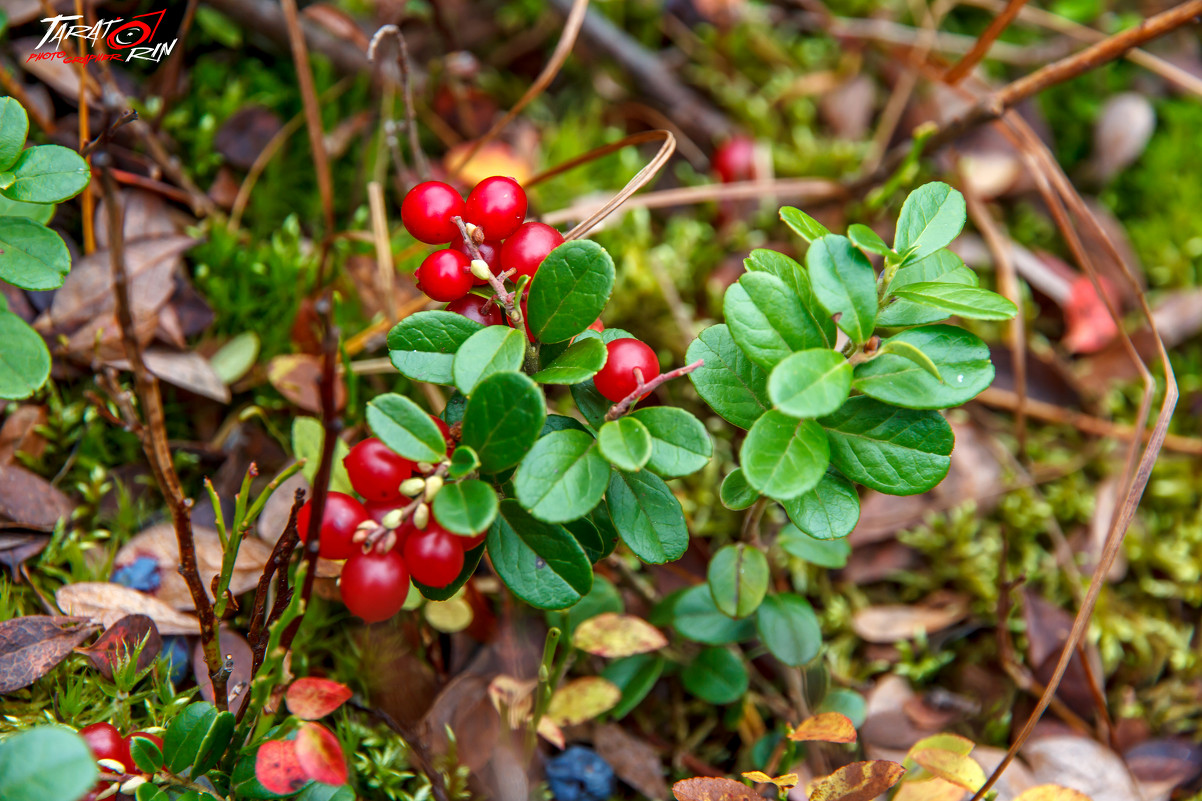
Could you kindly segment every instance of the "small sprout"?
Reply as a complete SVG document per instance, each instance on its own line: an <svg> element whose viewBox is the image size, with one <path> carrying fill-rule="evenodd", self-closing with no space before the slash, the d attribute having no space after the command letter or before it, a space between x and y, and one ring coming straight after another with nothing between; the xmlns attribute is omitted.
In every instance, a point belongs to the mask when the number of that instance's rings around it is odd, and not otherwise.
<svg viewBox="0 0 1202 801"><path fill-rule="evenodd" d="M426 473L433 471L434 467L431 463L425 462L419 462L416 466L419 472Z"/></svg>
<svg viewBox="0 0 1202 801"><path fill-rule="evenodd" d="M110 759L101 759L96 761L99 766L107 770L120 775L125 773L125 765L118 760Z"/></svg>
<svg viewBox="0 0 1202 801"><path fill-rule="evenodd" d="M135 776L124 783L120 785L120 792L127 795L133 795L137 788L146 783L147 779L141 776Z"/></svg>

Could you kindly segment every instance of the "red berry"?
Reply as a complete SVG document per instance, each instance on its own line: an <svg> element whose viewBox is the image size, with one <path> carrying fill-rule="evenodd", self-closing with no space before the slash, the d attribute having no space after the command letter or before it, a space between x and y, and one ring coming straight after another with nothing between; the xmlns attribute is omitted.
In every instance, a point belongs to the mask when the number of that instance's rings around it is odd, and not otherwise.
<svg viewBox="0 0 1202 801"><path fill-rule="evenodd" d="M351 483L356 492L370 502L394 501L401 498L399 487L400 483L411 476L414 469L414 463L397 454L375 436L356 444L343 459Z"/></svg>
<svg viewBox="0 0 1202 801"><path fill-rule="evenodd" d="M541 264L549 253L564 242L563 236L555 229L541 222L529 222L524 224L503 243L500 254L500 264L503 271L511 270L515 271L511 279L515 281L522 275L533 277Z"/></svg>
<svg viewBox="0 0 1202 801"><path fill-rule="evenodd" d="M361 548L352 539L358 525L369 518L368 512L358 500L348 494L330 491L327 495L323 517L323 524L320 531L319 554L322 558L334 560L346 559L358 552ZM310 499L300 508L297 521L300 540L307 541L312 501Z"/></svg>
<svg viewBox="0 0 1202 801"><path fill-rule="evenodd" d="M473 285L473 277L470 271L470 259L458 251L447 248L435 251L426 257L415 273L418 288L434 300L447 302L459 299L468 293Z"/></svg>
<svg viewBox="0 0 1202 801"><path fill-rule="evenodd" d="M358 552L348 559L342 570L339 585L343 602L352 613L369 623L387 620L402 609L409 591L409 571L399 549L395 548L383 554L373 551L366 553Z"/></svg>
<svg viewBox="0 0 1202 801"><path fill-rule="evenodd" d="M658 360L653 350L643 342L629 337L612 341L607 346L607 360L603 368L593 378L597 391L612 402L619 402L635 391L639 382L634 375L634 367L641 370L643 382L647 382L658 376L660 372Z"/></svg>
<svg viewBox="0 0 1202 801"><path fill-rule="evenodd" d="M723 183L751 180L756 177L755 158L755 142L751 137L740 134L732 137L716 149L712 161L714 171Z"/></svg>
<svg viewBox="0 0 1202 801"><path fill-rule="evenodd" d="M501 271L500 253L502 248L502 243L497 241L485 241L476 246L481 258L487 265L494 276L499 275ZM451 247L467 256L470 263L473 254L461 236ZM473 275L474 286L486 285L488 282Z"/></svg>
<svg viewBox="0 0 1202 801"><path fill-rule="evenodd" d="M417 185L407 193L402 203L401 216L403 225L415 238L428 244L441 244L450 242L462 236L452 217L464 217L465 209L464 201L456 190L447 184L436 181L427 181Z"/></svg>
<svg viewBox="0 0 1202 801"><path fill-rule="evenodd" d="M126 739L127 747L131 748L131 766L132 764L132 743L135 738L142 738L155 743L161 754L163 747L163 741L161 737L157 735L141 731L137 731L129 735Z"/></svg>
<svg viewBox="0 0 1202 801"><path fill-rule="evenodd" d="M499 325L505 322L506 314L500 305L485 298L469 293L463 297L448 304L444 310L457 313L467 318L485 325Z"/></svg>
<svg viewBox="0 0 1202 801"><path fill-rule="evenodd" d="M469 537L457 534L456 539L460 547L465 553L476 548L486 541L488 532L486 531L473 537Z"/></svg>
<svg viewBox="0 0 1202 801"><path fill-rule="evenodd" d="M456 541L458 537L444 529L432 520L424 531L416 531L407 538L404 548L404 557L412 572L414 580L432 587L440 588L448 586L456 579L462 570L464 562L464 553L462 548Z"/></svg>
<svg viewBox="0 0 1202 801"><path fill-rule="evenodd" d="M440 418L430 415L431 418L439 429L446 443L446 452L448 457L452 454L454 447L452 440L450 426Z"/></svg>
<svg viewBox="0 0 1202 801"><path fill-rule="evenodd" d="M93 756L97 760L105 759L117 761L125 767L125 772L129 772L134 766L127 742L120 734L117 728L111 724L106 722L91 724L79 730L79 734L86 742Z"/></svg>
<svg viewBox="0 0 1202 801"><path fill-rule="evenodd" d="M523 189L513 178L494 176L480 181L469 194L465 204L464 220L472 223L483 230L485 240L504 240L515 232L523 222L527 209L527 198Z"/></svg>
<svg viewBox="0 0 1202 801"><path fill-rule="evenodd" d="M382 523L385 516L390 512L396 509L402 509L407 503L409 499L403 498L399 501L389 501L379 502L365 501L363 505L369 516L373 520L378 523Z"/></svg>

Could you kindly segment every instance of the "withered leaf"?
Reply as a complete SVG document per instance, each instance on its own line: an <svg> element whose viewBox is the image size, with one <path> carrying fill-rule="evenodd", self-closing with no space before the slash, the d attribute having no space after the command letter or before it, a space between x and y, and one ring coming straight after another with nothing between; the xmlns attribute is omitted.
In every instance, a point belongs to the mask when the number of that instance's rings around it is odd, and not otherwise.
<svg viewBox="0 0 1202 801"><path fill-rule="evenodd" d="M17 524L0 524L0 562L11 569L15 577L21 564L43 551L50 541L50 533L30 527L23 527Z"/></svg>
<svg viewBox="0 0 1202 801"><path fill-rule="evenodd" d="M849 718L837 712L826 712L804 720L789 734L788 739L794 741L819 741L841 743L855 743L857 735L853 724Z"/></svg>
<svg viewBox="0 0 1202 801"><path fill-rule="evenodd" d="M155 347L146 349L143 354L147 369L161 380L204 397L224 403L228 403L230 399L230 391L207 360L197 353L175 351L164 348ZM107 363L119 369L128 370L130 365L126 359L112 359Z"/></svg>
<svg viewBox="0 0 1202 801"><path fill-rule="evenodd" d="M866 642L888 644L911 638L918 633L930 633L944 629L967 616L967 607L959 597L949 597L946 603L923 605L909 605L897 604L872 606L861 609L853 615L852 624L853 631Z"/></svg>
<svg viewBox="0 0 1202 801"><path fill-rule="evenodd" d="M292 403L303 410L317 413L321 411L320 381L322 370L320 357L307 354L289 354L273 358L267 366L268 378L273 387ZM346 396L345 383L338 376L335 386L335 406L340 409L345 405Z"/></svg>
<svg viewBox="0 0 1202 801"><path fill-rule="evenodd" d="M27 404L18 406L5 420L0 430L0 466L12 463L16 452L23 452L35 457L40 455L45 447L45 440L35 432L35 428L47 422L47 411L46 406Z"/></svg>
<svg viewBox="0 0 1202 801"><path fill-rule="evenodd" d="M610 723L597 728L594 739L594 745L599 755L610 765L621 780L635 789L641 795L653 801L660 801L668 797L669 789L664 779L664 770L659 755L648 743L630 734L618 725Z"/></svg>
<svg viewBox="0 0 1202 801"><path fill-rule="evenodd" d="M94 632L96 627L85 618L60 616L26 616L0 622L0 694L5 694L30 685L65 659L73 649Z"/></svg>
<svg viewBox="0 0 1202 801"><path fill-rule="evenodd" d="M868 761L851 763L812 783L809 790L809 801L871 801L897 783L905 772L905 768L899 763L883 760Z"/></svg>
<svg viewBox="0 0 1202 801"><path fill-rule="evenodd" d="M764 801L764 797L740 782L720 777L697 777L676 782L671 789L677 801Z"/></svg>
<svg viewBox="0 0 1202 801"><path fill-rule="evenodd" d="M144 614L152 619L161 635L199 635L199 623L195 617L178 612L159 599L118 584L103 582L82 582L63 586L56 592L56 600L60 608L71 614L87 618L109 627L125 616L133 614Z"/></svg>
<svg viewBox="0 0 1202 801"><path fill-rule="evenodd" d="M18 523L41 528L52 529L60 518L68 518L74 507L73 502L64 494L40 476L16 465L0 465L0 515Z"/></svg>
<svg viewBox="0 0 1202 801"><path fill-rule="evenodd" d="M152 619L145 615L136 614L123 617L103 632L101 636L91 645L76 649L86 656L92 664L102 675L111 680L116 664L130 653L145 639L145 644L139 654L136 667L139 671L149 667L162 649L162 640Z"/></svg>

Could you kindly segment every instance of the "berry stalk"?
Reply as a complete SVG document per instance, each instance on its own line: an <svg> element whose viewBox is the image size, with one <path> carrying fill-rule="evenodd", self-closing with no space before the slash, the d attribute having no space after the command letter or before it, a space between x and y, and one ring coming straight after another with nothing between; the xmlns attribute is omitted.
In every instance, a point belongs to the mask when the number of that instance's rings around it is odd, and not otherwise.
<svg viewBox="0 0 1202 801"><path fill-rule="evenodd" d="M506 290L501 279L494 275L489 270L486 279L505 309L508 316L514 323L518 330L522 330L523 319L520 311L515 304L514 295ZM470 252L473 261L483 261L478 244L469 233L463 220L460 216L455 216L451 219L459 229L464 241Z"/></svg>
<svg viewBox="0 0 1202 801"><path fill-rule="evenodd" d="M634 391L610 408L604 418L607 422L615 420L627 413L640 399L668 381L687 374L704 365L704 360L700 359L695 362L659 375L647 382L643 381L642 372L638 367L634 368L636 378L638 383Z"/></svg>

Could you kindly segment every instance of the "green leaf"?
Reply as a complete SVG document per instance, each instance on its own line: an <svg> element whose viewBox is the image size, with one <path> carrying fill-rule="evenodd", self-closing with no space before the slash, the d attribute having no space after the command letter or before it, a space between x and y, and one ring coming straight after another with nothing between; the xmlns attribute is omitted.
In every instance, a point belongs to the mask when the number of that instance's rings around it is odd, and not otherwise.
<svg viewBox="0 0 1202 801"><path fill-rule="evenodd" d="M728 509L735 510L745 509L753 505L760 495L755 489L748 484L742 468L736 468L725 477L720 488L720 500Z"/></svg>
<svg viewBox="0 0 1202 801"><path fill-rule="evenodd" d="M310 486L314 486L316 474L319 468L324 440L324 430L320 421L311 417L298 417L293 420L291 435L292 454L297 460L306 459L302 472ZM343 459L349 454L349 446L339 438L335 443L329 490L351 494L353 490Z"/></svg>
<svg viewBox="0 0 1202 801"><path fill-rule="evenodd" d="M137 787L134 796L135 801L171 801L171 797L161 788L153 784L148 782Z"/></svg>
<svg viewBox="0 0 1202 801"><path fill-rule="evenodd" d="M707 582L716 607L731 618L745 618L755 612L766 594L770 577L768 561L763 551L753 546L739 543L725 546L717 551L711 558L707 571Z"/></svg>
<svg viewBox="0 0 1202 801"><path fill-rule="evenodd" d="M42 204L26 203L10 200L0 194L0 217L17 217L30 219L44 225L48 223L54 215L56 207L54 204Z"/></svg>
<svg viewBox="0 0 1202 801"><path fill-rule="evenodd" d="M812 607L804 598L792 593L783 593L766 597L756 613L756 628L760 639L768 650L782 662L790 667L800 667L818 655L822 643L820 626Z"/></svg>
<svg viewBox="0 0 1202 801"><path fill-rule="evenodd" d="M836 324L857 344L862 344L872 336L877 312L877 296L875 272L865 256L845 236L829 235L816 240L807 252L806 261L813 290L819 302L833 316L837 315Z"/></svg>
<svg viewBox="0 0 1202 801"><path fill-rule="evenodd" d="M977 286L979 279L973 271L965 266L959 256L944 248L916 261L906 263L894 275L889 285L889 294L878 315L877 324L881 326L905 326L925 324L946 319L948 314L944 311L896 297L892 293L907 286L928 282L952 283L965 286Z"/></svg>
<svg viewBox="0 0 1202 801"><path fill-rule="evenodd" d="M813 488L825 472L830 461L830 454L827 439L818 423L812 420L799 420L775 410L765 413L753 426L741 446L740 461L744 474L749 484L763 494L779 500L792 498Z"/></svg>
<svg viewBox="0 0 1202 801"><path fill-rule="evenodd" d="M812 242L830 233L823 225L809 215L793 207L782 207L779 212L780 218L796 233L808 242Z"/></svg>
<svg viewBox="0 0 1202 801"><path fill-rule="evenodd" d="M578 409L587 422L595 429L599 429L605 422L604 418L613 403L597 392L592 378L580 383L571 385L569 389Z"/></svg>
<svg viewBox="0 0 1202 801"><path fill-rule="evenodd" d="M830 569L839 569L845 566L851 553L851 546L845 537L834 539L816 539L793 525L785 525L778 536L778 543L782 549L791 555L810 563Z"/></svg>
<svg viewBox="0 0 1202 801"><path fill-rule="evenodd" d="M459 348L452 363L452 377L457 388L464 394L470 396L478 382L494 373L519 371L523 365L526 343L525 334L507 326L496 325L486 327L470 336Z"/></svg>
<svg viewBox="0 0 1202 801"><path fill-rule="evenodd" d="M827 540L845 537L853 530L859 519L860 511L859 497L853 484L836 472L828 471L812 490L781 503L794 526L815 539Z"/></svg>
<svg viewBox="0 0 1202 801"><path fill-rule="evenodd" d="M638 408L627 416L637 420L645 426L651 437L651 454L646 466L650 470L664 478L672 478L690 474L704 467L712 456L713 442L701 421L683 409L667 406Z"/></svg>
<svg viewBox="0 0 1202 801"><path fill-rule="evenodd" d="M623 658L610 662L602 671L600 675L622 690L622 700L608 713L614 721L620 720L637 707L653 688L661 675L664 665L664 659L656 654L646 653Z"/></svg>
<svg viewBox="0 0 1202 801"><path fill-rule="evenodd" d="M779 410L793 417L810 418L833 413L847 398L851 387L852 366L839 352L823 348L817 348L797 352L783 360L773 369L768 382L769 397Z"/></svg>
<svg viewBox="0 0 1202 801"><path fill-rule="evenodd" d="M744 265L749 272L765 272L774 275L782 280L786 286L796 294L801 302L805 317L800 322L803 328L811 329L809 336L821 339L821 347L834 347L837 338L836 327L831 318L820 305L813 293L809 277L805 270L796 260L775 251L764 249L754 249L744 261Z"/></svg>
<svg viewBox="0 0 1202 801"><path fill-rule="evenodd" d="M526 512L516 500L506 500L501 503L499 514L489 532L487 546L494 567L501 578L515 595L534 606L545 609L562 609L573 605L586 595L591 588L593 577L590 561L577 540L564 527L539 521Z"/></svg>
<svg viewBox="0 0 1202 801"><path fill-rule="evenodd" d="M345 785L331 785L313 781L304 787L296 798L296 801L356 801L356 797L351 788Z"/></svg>
<svg viewBox="0 0 1202 801"><path fill-rule="evenodd" d="M451 463L447 476L454 480L468 475L480 467L479 457L473 449L467 446L460 444L455 450L451 458Z"/></svg>
<svg viewBox="0 0 1202 801"><path fill-rule="evenodd" d="M991 320L1009 320L1017 314L1017 306L1006 298L996 293L976 287L942 282L925 282L892 289L892 294L900 298L939 309L966 319Z"/></svg>
<svg viewBox="0 0 1202 801"><path fill-rule="evenodd" d="M769 369L794 351L827 346L826 337L812 322L797 295L789 289L782 280L767 272L750 272L741 277L738 283L727 289L724 300L724 313L730 334L751 360L764 369Z"/></svg>
<svg viewBox="0 0 1202 801"><path fill-rule="evenodd" d="M672 606L672 624L681 635L687 639L705 644L718 645L746 641L755 635L755 628L752 619L735 620L721 612L715 604L708 585L698 585L681 592Z"/></svg>
<svg viewBox="0 0 1202 801"><path fill-rule="evenodd" d="M404 318L391 329L387 338L387 345L392 363L401 373L411 379L440 384L451 384L453 380L453 364L455 355L463 343L474 334L484 329L483 325L454 312L438 311L422 311Z"/></svg>
<svg viewBox="0 0 1202 801"><path fill-rule="evenodd" d="M166 768L174 773L199 776L214 766L224 753L233 735L235 722L232 713L219 711L209 702L195 702L185 707L170 723L164 736L163 754Z"/></svg>
<svg viewBox="0 0 1202 801"><path fill-rule="evenodd" d="M0 361L0 398L16 400L30 396L44 384L50 372L51 362L50 355L43 338L17 315L7 311L0 311Z"/></svg>
<svg viewBox="0 0 1202 801"><path fill-rule="evenodd" d="M948 422L938 412L909 410L887 405L865 396L857 396L848 400L839 411L819 421L826 430L830 443L831 462L848 478L885 494L908 495L924 492L935 486L945 477L950 465L950 455L954 446L954 435Z"/></svg>
<svg viewBox="0 0 1202 801"><path fill-rule="evenodd" d="M749 688L749 675L743 660L726 648L707 648L690 661L680 676L686 690L707 703L716 704L730 704L740 700Z"/></svg>
<svg viewBox="0 0 1202 801"><path fill-rule="evenodd" d="M0 170L8 170L13 166L23 149L28 135L28 117L24 109L16 99L9 97L2 97L0 101Z"/></svg>
<svg viewBox="0 0 1202 801"><path fill-rule="evenodd" d="M829 691L816 711L817 713L830 712L838 712L851 720L857 730L862 727L867 717L866 702L863 696L853 690L841 688L834 688Z"/></svg>
<svg viewBox="0 0 1202 801"><path fill-rule="evenodd" d="M545 384L576 384L589 379L604 366L607 358L607 350L602 340L596 337L579 338L548 365L532 376L535 381Z"/></svg>
<svg viewBox="0 0 1202 801"><path fill-rule="evenodd" d="M767 374L752 362L736 344L727 326L722 324L705 329L688 347L686 359L689 363L704 358L704 365L688 374L698 393L715 412L732 424L745 429L750 428L759 416L771 407L767 392Z"/></svg>
<svg viewBox="0 0 1202 801"><path fill-rule="evenodd" d="M258 335L253 331L246 331L233 337L209 358L210 365L222 382L228 385L234 383L246 375L256 365L261 345Z"/></svg>
<svg viewBox="0 0 1202 801"><path fill-rule="evenodd" d="M684 554L688 544L688 534L680 504L662 479L647 471L634 473L615 471L610 480L607 493L608 506L613 523L623 542L645 563L660 564L676 560Z"/></svg>
<svg viewBox="0 0 1202 801"><path fill-rule="evenodd" d="M400 455L415 462L439 463L446 456L446 443L441 432L428 413L407 397L394 393L387 393L376 397L367 404L366 420L372 432L390 448Z"/></svg>
<svg viewBox="0 0 1202 801"><path fill-rule="evenodd" d="M615 271L612 259L600 245L588 240L578 240L564 243L551 252L543 261L529 287L527 305L530 330L538 341L554 343L569 339L584 330L597 319L605 307L613 290Z"/></svg>
<svg viewBox="0 0 1202 801"><path fill-rule="evenodd" d="M42 725L11 735L0 744L0 797L8 801L49 801L53 799L80 799L96 781L99 773L95 760L83 739L77 734L63 727Z"/></svg>
<svg viewBox="0 0 1202 801"><path fill-rule="evenodd" d="M646 427L634 417L624 417L604 423L598 433L597 441L602 457L619 469L631 472L639 471L649 461L652 451L652 438Z"/></svg>
<svg viewBox="0 0 1202 801"><path fill-rule="evenodd" d="M607 554L607 543L594 522L586 516L575 520L565 522L564 526L573 534L584 549L591 563L596 563Z"/></svg>
<svg viewBox="0 0 1202 801"><path fill-rule="evenodd" d="M475 572L485 550L485 544L480 545L464 553L464 564L458 576L448 586L436 588L414 580L412 582L423 598L435 601L445 601L455 596Z"/></svg>
<svg viewBox="0 0 1202 801"><path fill-rule="evenodd" d="M897 255L881 238L873 229L865 225L856 223L848 227L848 237L853 244L861 250L883 256L893 256Z"/></svg>
<svg viewBox="0 0 1202 801"><path fill-rule="evenodd" d="M903 204L897 224L894 245L894 249L900 253L909 253L907 258L922 258L950 244L961 231L966 220L966 204L962 193L941 182L931 182L920 187L912 192Z"/></svg>
<svg viewBox="0 0 1202 801"><path fill-rule="evenodd" d="M912 343L898 339L894 339L881 346L873 358L889 354L898 356L914 363L939 383L944 383L938 368L929 356Z"/></svg>
<svg viewBox="0 0 1202 801"><path fill-rule="evenodd" d="M912 346L926 355L938 370L939 380L910 358L888 352L856 366L853 386L864 394L884 402L909 408L924 409L947 408L965 403L990 385L995 375L988 346L976 336L960 328L944 325L933 325L904 331L885 341L884 346L902 343Z"/></svg>
<svg viewBox="0 0 1202 801"><path fill-rule="evenodd" d="M474 536L486 530L492 523L497 513L498 503L496 493L490 484L475 479L469 479L445 485L434 498L432 509L435 518L439 524L453 533L466 536Z"/></svg>
<svg viewBox="0 0 1202 801"><path fill-rule="evenodd" d="M533 445L546 417L545 401L542 393L530 378L521 373L496 373L480 382L469 399L462 424L462 442L475 450L481 460L481 469L487 473L497 473L519 463Z"/></svg>
<svg viewBox="0 0 1202 801"><path fill-rule="evenodd" d="M74 197L86 187L90 179L89 165L73 150L59 145L42 145L26 149L18 157L11 170L16 176L14 183L3 191L4 196L12 200L34 203L58 203Z"/></svg>
<svg viewBox="0 0 1202 801"><path fill-rule="evenodd" d="M589 433L566 429L552 432L540 438L519 465L513 479L514 490L517 498L532 515L547 522L558 523L574 520L585 515L595 507L605 492L610 474L610 467L599 451L596 442Z"/></svg>
<svg viewBox="0 0 1202 801"><path fill-rule="evenodd" d="M128 740L131 754L135 764L143 773L152 774L160 770L164 763L162 751L155 742L145 737L135 737Z"/></svg>

